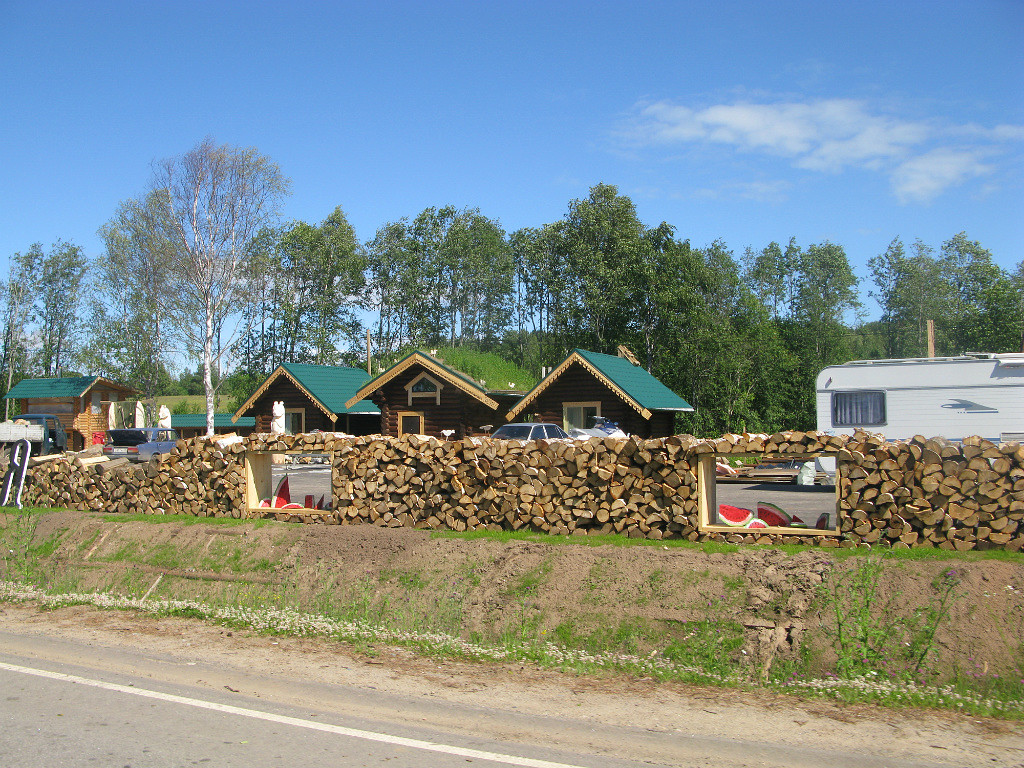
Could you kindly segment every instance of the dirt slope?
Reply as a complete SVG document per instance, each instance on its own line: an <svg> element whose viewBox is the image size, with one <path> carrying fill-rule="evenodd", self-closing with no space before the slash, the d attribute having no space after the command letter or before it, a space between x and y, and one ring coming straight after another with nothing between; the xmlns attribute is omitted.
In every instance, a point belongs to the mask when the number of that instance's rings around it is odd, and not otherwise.
<svg viewBox="0 0 1024 768"><path fill-rule="evenodd" d="M39 515L0 515L0 537L7 555L0 561L0 571L15 574L30 569L36 579L81 591L105 590L158 597L192 597L257 605L294 605L346 618L381 619L419 631L435 631L492 641L503 636L534 637L641 653L714 641L724 644L719 648L763 675L805 653L819 672L832 666L837 604L843 613L871 612L875 626L883 626L885 616L913 617L915 611L944 609L927 665L941 677L952 670L1006 673L1021 668L1024 616L1024 558L932 560L842 557L825 550L807 550L793 555L760 547L725 553L678 546L622 546L433 537L422 531L361 526L302 526L265 522L230 525L165 519L162 523L126 522L95 514L62 511Z"/></svg>

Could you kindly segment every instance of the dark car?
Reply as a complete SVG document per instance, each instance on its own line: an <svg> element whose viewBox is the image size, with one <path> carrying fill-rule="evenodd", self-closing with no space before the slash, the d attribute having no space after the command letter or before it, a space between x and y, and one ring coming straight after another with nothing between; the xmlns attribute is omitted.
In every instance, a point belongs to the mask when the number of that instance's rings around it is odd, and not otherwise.
<svg viewBox="0 0 1024 768"><path fill-rule="evenodd" d="M550 440L554 439L567 440L572 438L558 425L550 423L513 423L500 426L490 437L501 439L534 440L545 439Z"/></svg>
<svg viewBox="0 0 1024 768"><path fill-rule="evenodd" d="M118 458L122 457L141 462L147 461L154 456L169 453L175 446L178 439L177 433L172 429L154 427L150 428L129 428L108 430L107 439L103 449L105 455L112 458Z"/></svg>

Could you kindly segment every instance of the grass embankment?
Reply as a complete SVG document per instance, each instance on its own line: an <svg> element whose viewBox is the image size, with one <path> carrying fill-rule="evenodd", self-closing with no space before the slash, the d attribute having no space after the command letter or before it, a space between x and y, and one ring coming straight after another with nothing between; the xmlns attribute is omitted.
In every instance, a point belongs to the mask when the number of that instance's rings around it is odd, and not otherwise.
<svg viewBox="0 0 1024 768"><path fill-rule="evenodd" d="M188 543L181 534L100 547L105 536L96 525L90 534L40 526L46 510L10 511L0 522L0 600L35 602L48 609L74 604L196 618L258 632L318 636L343 642L372 655L375 643L403 646L424 655L488 662L528 662L577 674L625 675L691 683L760 688L786 693L896 706L932 707L1012 719L1024 719L1024 646L1017 635L1013 669L996 675L970 657L940 660L935 640L964 594L960 573L965 566L987 560L1024 564L1023 555L997 551L960 553L920 549L906 551L812 550L848 567L833 569L813 594L815 612L828 620L807 629L797 652L765 669L749 663L741 614L748 586L743 577L709 569L682 575L653 568L628 586L607 559L595 559L575 596L578 613L548 617L539 598L552 584L563 547L650 547L719 556L740 553L741 548L722 544L634 540L621 537L560 537L514 532L436 533L436 540L483 540L500 546L526 542L539 551L532 565L493 585L491 563L468 558L440 571L402 561L346 581L320 563L302 563L294 548L298 527L274 522L168 516L94 516L105 523L219 527L223 534ZM604 597L610 588L629 601L672 603L681 578L703 601L689 619L655 620L609 612ZM901 595L884 592L881 581L886 568L911 568L921 560L940 564L930 585L911 610L891 610ZM489 586L498 611L485 621L467 609ZM776 545L769 550L795 557L814 548Z"/></svg>

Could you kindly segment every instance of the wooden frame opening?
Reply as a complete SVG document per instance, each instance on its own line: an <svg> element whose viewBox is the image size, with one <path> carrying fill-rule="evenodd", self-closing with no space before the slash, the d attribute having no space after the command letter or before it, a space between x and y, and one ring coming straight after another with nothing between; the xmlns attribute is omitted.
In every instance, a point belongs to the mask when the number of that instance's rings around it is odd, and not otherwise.
<svg viewBox="0 0 1024 768"><path fill-rule="evenodd" d="M291 435L298 434L302 434L306 432L305 423L305 408L285 408L285 433Z"/></svg>
<svg viewBox="0 0 1024 768"><path fill-rule="evenodd" d="M245 453L245 486L244 503L248 517L258 517L274 511L330 511L333 505L334 469L334 452L318 451L259 452L249 451ZM274 474L285 474L289 475L289 499L292 506L274 507L276 493L281 479ZM315 461L321 457L324 461L317 463L286 465L275 463L274 456L297 457L307 457ZM325 468L328 478L318 477L314 480L309 476L313 474L322 475ZM306 474L301 482L292 482L293 477L298 478ZM271 506L260 506L263 501L269 501Z"/></svg>
<svg viewBox="0 0 1024 768"><path fill-rule="evenodd" d="M428 373L423 372L407 384L404 388L407 390L408 400L407 404L412 407L415 399L428 399L433 400L435 404L440 404L440 397L444 384L439 381Z"/></svg>
<svg viewBox="0 0 1024 768"><path fill-rule="evenodd" d="M706 532L808 536L837 536L841 535L840 484L840 474L844 469L844 465L836 461L834 489L830 504L826 504L827 508L810 511L789 509L767 499L757 501L755 508L737 506L730 510L720 510L720 496L718 492L718 471L716 466L720 457L714 454L706 454L699 460L698 475L699 529ZM761 454L723 455L727 459L739 458L780 459L806 462L825 457L833 457L835 454L779 454L767 456ZM735 514L734 524L725 524L725 513L732 513L735 508L751 512L751 518L744 524L739 523L740 513ZM822 514L826 516L825 527L817 527ZM779 491L798 487L780 483ZM771 490L763 494L770 498Z"/></svg>

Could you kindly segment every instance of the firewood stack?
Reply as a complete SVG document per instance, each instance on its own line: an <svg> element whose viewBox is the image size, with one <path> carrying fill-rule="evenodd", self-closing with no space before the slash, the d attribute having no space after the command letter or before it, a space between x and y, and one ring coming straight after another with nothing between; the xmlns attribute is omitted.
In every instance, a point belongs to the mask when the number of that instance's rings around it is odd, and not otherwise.
<svg viewBox="0 0 1024 768"><path fill-rule="evenodd" d="M969 437L962 446L921 437L902 443L888 443L879 435L832 436L812 431L757 435L727 435L711 441L684 435L655 440L598 438L577 442L530 442L470 439L452 442L411 435L398 438L348 436L329 433L290 436L262 434L231 440L199 438L180 442L163 460L148 462L51 460L32 467L24 498L28 504L125 513L179 513L213 517L271 516L298 522L361 523L434 529L538 530L558 534L616 533L651 539L680 538L746 543L792 541L837 546L976 548L1003 548L1017 551L1024 547L1024 449L1017 443L999 445ZM837 456L840 536L700 529L697 477L701 460L717 455L783 455L809 458L823 453ZM288 454L325 453L333 457L332 504L329 511L247 509L245 501L245 452Z"/></svg>
<svg viewBox="0 0 1024 768"><path fill-rule="evenodd" d="M898 548L926 546L960 550L1002 548L1018 551L1024 546L1024 447L1017 443L996 444L971 436L958 445L942 440L917 436L908 442L899 444L851 443L836 458L847 465L839 486L843 536L848 542L889 545Z"/></svg>
<svg viewBox="0 0 1024 768"><path fill-rule="evenodd" d="M363 520L381 525L441 529L537 530L560 534L615 533L657 539L696 531L696 477L685 452L692 438L676 437L660 440L593 438L585 442L472 440L449 442L415 436L370 439L359 449L336 453L334 479L335 511L349 521Z"/></svg>
<svg viewBox="0 0 1024 768"><path fill-rule="evenodd" d="M223 448L214 440L198 438L193 440L179 440L174 450L160 460L138 463L117 459L83 464L77 460L64 458L37 465L29 470L24 496L27 504L129 514L175 513L209 517L244 517L244 447L240 444Z"/></svg>

